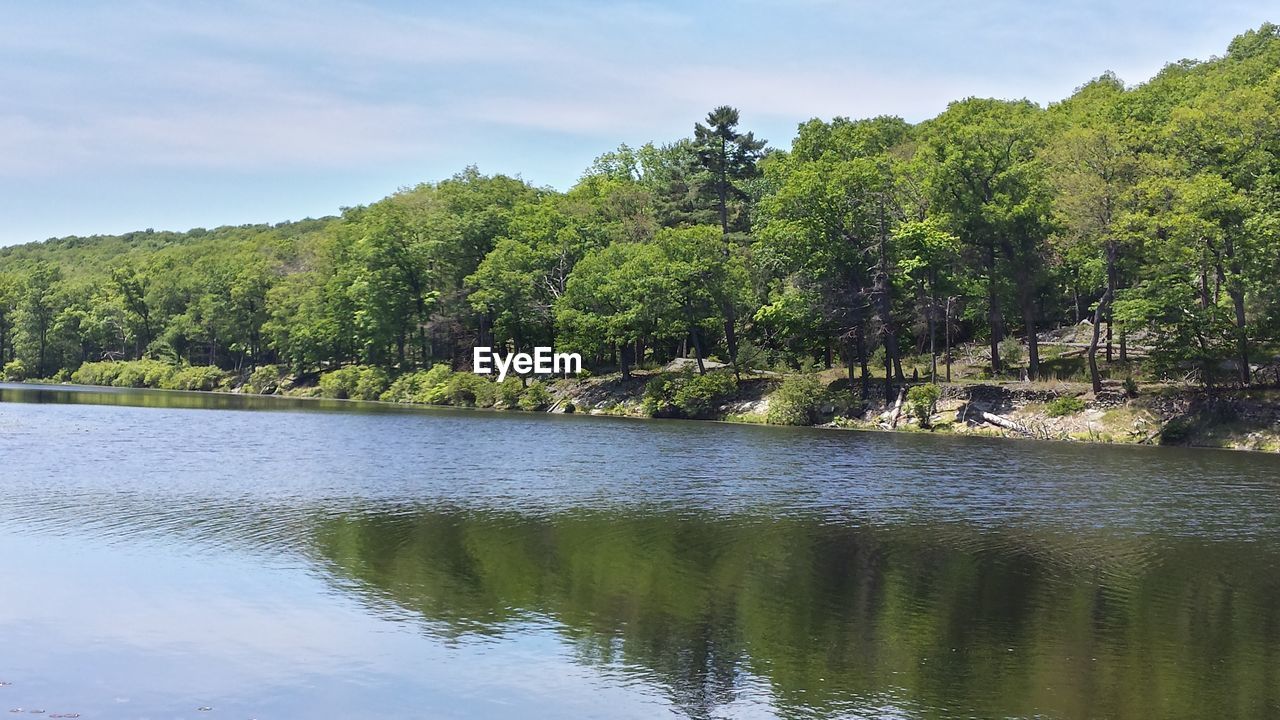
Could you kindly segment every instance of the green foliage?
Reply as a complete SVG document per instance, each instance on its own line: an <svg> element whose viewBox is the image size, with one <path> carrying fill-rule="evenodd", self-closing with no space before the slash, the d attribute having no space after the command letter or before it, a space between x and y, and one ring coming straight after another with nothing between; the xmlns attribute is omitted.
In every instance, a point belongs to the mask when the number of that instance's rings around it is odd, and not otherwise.
<svg viewBox="0 0 1280 720"><path fill-rule="evenodd" d="M496 401L497 395L495 383L478 375L468 372L454 372L445 383L443 392L448 404L463 407L492 407Z"/></svg>
<svg viewBox="0 0 1280 720"><path fill-rule="evenodd" d="M825 396L825 390L819 378L815 375L791 375L784 380L778 389L769 396L767 418L768 424L812 426L818 421Z"/></svg>
<svg viewBox="0 0 1280 720"><path fill-rule="evenodd" d="M448 396L446 389L450 379L454 374L448 365L440 363L425 371L416 371L399 376L379 398L384 401L426 404L447 404Z"/></svg>
<svg viewBox="0 0 1280 720"><path fill-rule="evenodd" d="M1007 338L999 343L999 354L1001 362L1005 368L1013 368L1019 366L1022 362L1024 358L1024 351L1022 343L1014 338Z"/></svg>
<svg viewBox="0 0 1280 720"><path fill-rule="evenodd" d="M321 391L325 397L341 399L376 400L380 398L389 385L386 373L380 368L367 366L351 365L321 375L319 385Z"/></svg>
<svg viewBox="0 0 1280 720"><path fill-rule="evenodd" d="M88 362L84 363L72 373L72 382L85 385L112 386L119 372L123 363L110 361L102 362Z"/></svg>
<svg viewBox="0 0 1280 720"><path fill-rule="evenodd" d="M1179 416L1168 421L1162 428L1160 434L1160 445L1174 445L1184 443L1193 436L1197 429L1197 424L1195 418L1187 416Z"/></svg>
<svg viewBox="0 0 1280 720"><path fill-rule="evenodd" d="M937 403L941 396L941 388L937 385L931 383L912 387L907 391L906 400L908 411L918 422L921 427L929 427L930 419L936 410Z"/></svg>
<svg viewBox="0 0 1280 720"><path fill-rule="evenodd" d="M524 384L519 377L508 377L496 385L496 405L504 408L511 409L518 407L519 400L525 389Z"/></svg>
<svg viewBox="0 0 1280 720"><path fill-rule="evenodd" d="M268 394L276 392L286 372L284 367L277 365L263 365L254 369L247 381L248 387L252 392L260 394Z"/></svg>
<svg viewBox="0 0 1280 720"><path fill-rule="evenodd" d="M520 394L520 378L508 378L502 385L470 372L455 372L447 365L442 363L434 366L429 370L407 373L396 378L379 397L383 401L421 404L452 405L462 407L491 407L500 404L506 407L514 407ZM514 384L514 395L509 393Z"/></svg>
<svg viewBox="0 0 1280 720"><path fill-rule="evenodd" d="M79 384L111 386L129 388L165 388L169 386L178 369L171 364L155 360L144 359L131 361L108 361L83 363L71 376L72 381Z"/></svg>
<svg viewBox="0 0 1280 720"><path fill-rule="evenodd" d="M642 402L642 410L651 417L678 417L702 419L715 417L721 405L737 391L737 382L731 372L720 370L700 375L689 369L679 373L664 373L656 375L647 382Z"/></svg>
<svg viewBox="0 0 1280 720"><path fill-rule="evenodd" d="M162 387L166 389L196 391L212 391L226 383L227 373L213 366L187 366L179 369L169 377Z"/></svg>
<svg viewBox="0 0 1280 720"><path fill-rule="evenodd" d="M725 358L739 373L750 364L802 370L839 363L893 376L904 348L999 340L991 370L1019 367L1032 376L1085 374L1075 359L1039 364L1038 335L1097 314L1112 332L1147 348L1137 372L1169 379L1247 385L1280 345L1280 298L1273 279L1280 264L1280 35L1270 24L1236 38L1222 58L1173 64L1150 82L1128 86L1110 73L1084 84L1069 98L1043 109L1031 102L968 98L915 126L897 117L803 122L789 145L766 150L731 107L716 107L681 140L607 152L565 193L468 168L444 181L420 184L335 217L291 223L60 239L0 249L0 365L20 360L28 377L55 377L73 369L92 381L152 386L172 381L161 366L80 365L84 358L232 369L278 365L306 375L335 367L319 392L344 397L384 396L401 402L488 404L491 388L434 369L483 344L522 350L547 343L585 355L586 373L661 367L677 356ZM723 388L690 386L683 410L672 388L654 388L653 411L702 416ZM521 393L495 386L492 403L517 406ZM261 392L273 384L263 369L247 383ZM1105 366L1088 372L1096 383L1118 368Z"/></svg>
<svg viewBox="0 0 1280 720"><path fill-rule="evenodd" d="M1061 417L1076 414L1083 411L1086 407L1084 401L1077 397L1073 396L1061 396L1053 400L1046 405L1046 415L1050 417Z"/></svg>
<svg viewBox="0 0 1280 720"><path fill-rule="evenodd" d="M26 380L28 371L26 366L22 360L16 359L4 364L2 374L4 380L14 382Z"/></svg>
<svg viewBox="0 0 1280 720"><path fill-rule="evenodd" d="M521 410L530 411L535 411L542 410L549 406L552 401L552 397L549 391L543 383L535 381L529 384L518 401L518 405Z"/></svg>

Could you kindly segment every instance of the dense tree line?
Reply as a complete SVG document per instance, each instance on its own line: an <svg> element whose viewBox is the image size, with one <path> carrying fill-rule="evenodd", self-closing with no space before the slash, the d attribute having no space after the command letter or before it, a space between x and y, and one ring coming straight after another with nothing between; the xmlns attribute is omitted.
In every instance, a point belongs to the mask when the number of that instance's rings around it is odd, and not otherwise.
<svg viewBox="0 0 1280 720"><path fill-rule="evenodd" d="M989 346L990 373L1008 373L1007 338L1025 343L1025 375L1043 374L1040 332L1090 319L1093 330L1086 356L1093 384L1140 348L1150 373L1211 383L1254 384L1255 367L1274 365L1280 322L1280 30L1269 24L1235 38L1223 58L1170 64L1149 82L1132 87L1104 74L1056 105L972 98L954 102L940 115L915 126L897 118L811 120L801 125L789 149L771 148L741 127L737 110L718 107L676 143L619 148L600 157L566 193L468 169L444 181L420 185L337 217L276 225L60 239L0 250L0 361L15 375L57 378L89 360L147 358L236 370L277 363L310 373L357 362L397 374L443 362L466 364L472 345L578 349L596 370L692 357L701 369L712 356L740 371L766 365L846 364L851 386L866 394L873 377L891 386L904 381L903 357L923 356L934 373L954 342L980 340Z"/></svg>

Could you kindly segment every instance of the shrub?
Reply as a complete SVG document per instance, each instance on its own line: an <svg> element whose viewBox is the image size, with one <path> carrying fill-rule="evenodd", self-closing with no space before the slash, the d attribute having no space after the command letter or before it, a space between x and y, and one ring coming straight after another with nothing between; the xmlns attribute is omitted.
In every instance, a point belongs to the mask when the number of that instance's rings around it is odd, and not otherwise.
<svg viewBox="0 0 1280 720"><path fill-rule="evenodd" d="M678 415L678 410L675 405L675 394L679 385L679 374L663 373L652 377L646 384L641 403L642 411L650 417L673 417Z"/></svg>
<svg viewBox="0 0 1280 720"><path fill-rule="evenodd" d="M226 372L212 366L189 366L179 369L170 376L162 386L166 389L201 391L211 391L219 387L226 379Z"/></svg>
<svg viewBox="0 0 1280 720"><path fill-rule="evenodd" d="M495 385L496 397L496 405L507 408L516 408L525 389L524 384L519 377L508 377L501 382Z"/></svg>
<svg viewBox="0 0 1280 720"><path fill-rule="evenodd" d="M647 383L642 401L642 410L651 417L672 417L705 418L714 416L720 405L737 391L737 382L729 371L714 371L701 376L690 368L677 373L666 373L655 376Z"/></svg>
<svg viewBox="0 0 1280 720"><path fill-rule="evenodd" d="M723 402L737 391L737 383L732 373L727 371L717 371L701 375L692 375L684 380L676 390L673 400L676 406L685 417L694 418L704 418L713 416Z"/></svg>
<svg viewBox="0 0 1280 720"><path fill-rule="evenodd" d="M1007 338L999 343L999 354L1002 365L1007 369L1019 366L1023 359L1023 350L1022 345L1016 338Z"/></svg>
<svg viewBox="0 0 1280 720"><path fill-rule="evenodd" d="M388 385L387 375L382 369L369 366L351 365L326 373L320 377L319 384L322 393L326 398L374 400L382 396Z"/></svg>
<svg viewBox="0 0 1280 720"><path fill-rule="evenodd" d="M355 397L362 400L377 400L387 388L389 380L386 372L380 368L367 366L361 368L356 385Z"/></svg>
<svg viewBox="0 0 1280 720"><path fill-rule="evenodd" d="M1131 376L1124 378L1122 385L1126 395L1131 398L1137 397L1139 390L1136 380Z"/></svg>
<svg viewBox="0 0 1280 720"><path fill-rule="evenodd" d="M278 365L264 365L254 369L247 382L248 387L253 393L264 394L270 394L276 392L279 388L280 383L285 374L285 369Z"/></svg>
<svg viewBox="0 0 1280 720"><path fill-rule="evenodd" d="M1079 413L1085 409L1085 404L1080 398L1072 396L1063 396L1055 399L1046 405L1046 414L1050 417L1060 417Z"/></svg>
<svg viewBox="0 0 1280 720"><path fill-rule="evenodd" d="M1165 445L1181 444L1187 442L1196 431L1196 423L1193 418L1186 416L1178 416L1167 422L1162 428L1160 434L1160 444Z"/></svg>
<svg viewBox="0 0 1280 720"><path fill-rule="evenodd" d="M930 419L935 411L937 403L941 396L941 390L937 384L925 384L913 387L908 390L906 398L909 413L916 418L921 427L929 427Z"/></svg>
<svg viewBox="0 0 1280 720"><path fill-rule="evenodd" d="M446 364L440 363L427 370L407 373L397 378L380 396L383 401L407 403L466 406L491 407L500 402L509 407L514 407L522 387L519 378L508 378L501 386L484 378L468 372L455 372ZM513 384L515 395L503 395Z"/></svg>
<svg viewBox="0 0 1280 720"><path fill-rule="evenodd" d="M137 360L118 363L115 376L110 384L117 387L144 388L159 388L164 386L176 370L175 366L162 361L146 359Z"/></svg>
<svg viewBox="0 0 1280 720"><path fill-rule="evenodd" d="M793 375L786 378L778 389L770 397L766 420L769 424L790 425L812 425L817 421L824 393L821 382L816 375Z"/></svg>
<svg viewBox="0 0 1280 720"><path fill-rule="evenodd" d="M429 371L417 371L401 375L391 382L387 390L381 395L380 400L387 402L413 403L419 402L418 397L423 393L427 386L427 378Z"/></svg>
<svg viewBox="0 0 1280 720"><path fill-rule="evenodd" d="M144 369L137 366L131 362L122 362L111 384L116 387L127 388L138 388L145 387L144 378Z"/></svg>
<svg viewBox="0 0 1280 720"><path fill-rule="evenodd" d="M321 375L318 384L324 396L337 399L346 399L354 392L359 373L358 366L347 366Z"/></svg>
<svg viewBox="0 0 1280 720"><path fill-rule="evenodd" d="M479 376L469 372L453 372L444 385L443 392L449 404L465 407L478 406L492 406L496 394L490 387L492 383Z"/></svg>
<svg viewBox="0 0 1280 720"><path fill-rule="evenodd" d="M175 366L163 361L147 359L128 361L84 362L71 376L72 381L81 384L136 388L165 388L177 370Z"/></svg>
<svg viewBox="0 0 1280 720"><path fill-rule="evenodd" d="M536 381L528 386L521 395L517 405L523 410L530 411L542 410L552 403L552 396L543 383Z"/></svg>
<svg viewBox="0 0 1280 720"><path fill-rule="evenodd" d="M28 371L24 363L20 359L15 359L3 366L3 379L9 381L21 381L27 378Z"/></svg>
<svg viewBox="0 0 1280 720"><path fill-rule="evenodd" d="M176 366L168 362L157 360L141 360L137 361L141 367L143 386L149 388L162 388L167 381L177 370Z"/></svg>
<svg viewBox="0 0 1280 720"><path fill-rule="evenodd" d="M90 385L112 385L121 368L124 363L113 361L103 361L101 362L85 362L77 370L72 373L72 381L79 384Z"/></svg>

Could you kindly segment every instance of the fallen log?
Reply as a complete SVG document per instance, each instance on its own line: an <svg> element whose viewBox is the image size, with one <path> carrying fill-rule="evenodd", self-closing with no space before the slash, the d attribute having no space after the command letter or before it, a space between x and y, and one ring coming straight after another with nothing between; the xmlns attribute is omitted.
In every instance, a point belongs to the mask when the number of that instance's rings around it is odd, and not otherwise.
<svg viewBox="0 0 1280 720"><path fill-rule="evenodd" d="M907 389L904 388L900 390L894 409L892 418L890 424L890 429L895 429L899 421L901 414L901 410Z"/></svg>
<svg viewBox="0 0 1280 720"><path fill-rule="evenodd" d="M1006 417L983 411L978 411L979 416L983 421L1011 431L1026 435L1032 435L1030 430L1016 422Z"/></svg>

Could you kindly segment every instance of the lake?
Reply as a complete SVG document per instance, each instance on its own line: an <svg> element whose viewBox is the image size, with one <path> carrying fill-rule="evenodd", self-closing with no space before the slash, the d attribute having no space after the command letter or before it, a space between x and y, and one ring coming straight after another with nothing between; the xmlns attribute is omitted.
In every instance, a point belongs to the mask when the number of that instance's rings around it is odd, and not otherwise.
<svg viewBox="0 0 1280 720"><path fill-rule="evenodd" d="M97 718L1087 718L1280 718L1280 457L1247 453L455 410L169 392L2 385L0 389L0 683L0 708Z"/></svg>

